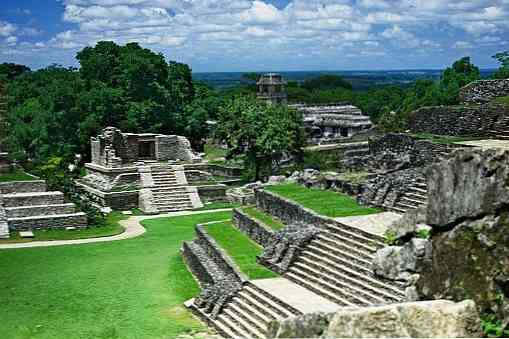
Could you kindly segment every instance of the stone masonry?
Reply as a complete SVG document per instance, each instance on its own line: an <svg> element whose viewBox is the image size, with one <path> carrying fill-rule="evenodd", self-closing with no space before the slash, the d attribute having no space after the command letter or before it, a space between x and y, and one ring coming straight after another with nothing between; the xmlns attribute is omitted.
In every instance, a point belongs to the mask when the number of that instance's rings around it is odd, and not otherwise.
<svg viewBox="0 0 509 339"><path fill-rule="evenodd" d="M509 79L501 79L499 80L481 80L473 82L464 87L460 91L460 99L462 102L473 103L484 103L488 102L497 97L509 96Z"/></svg>

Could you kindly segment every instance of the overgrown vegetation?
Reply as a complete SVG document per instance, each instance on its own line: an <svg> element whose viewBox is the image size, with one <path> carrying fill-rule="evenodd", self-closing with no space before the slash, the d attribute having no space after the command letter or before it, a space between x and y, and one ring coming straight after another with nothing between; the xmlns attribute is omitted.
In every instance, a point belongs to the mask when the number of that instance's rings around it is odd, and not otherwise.
<svg viewBox="0 0 509 339"><path fill-rule="evenodd" d="M263 248L257 244L233 226L231 222L222 222L220 223L211 224L206 226L207 231L228 254L235 262L241 271L250 279L261 279L277 277L278 275L257 263L256 261L256 257L262 254Z"/></svg>
<svg viewBox="0 0 509 339"><path fill-rule="evenodd" d="M19 169L16 169L9 172L1 173L0 174L0 182L22 181L27 181L38 180L32 176L29 175L23 171Z"/></svg>
<svg viewBox="0 0 509 339"><path fill-rule="evenodd" d="M69 338L174 338L181 334L207 330L184 306L183 302L199 294L199 286L187 269L180 254L182 242L192 240L195 236L195 224L223 220L231 218L231 212L216 212L198 215L147 220L142 223L147 229L147 233L131 240L75 246L65 246L24 250L0 250L0 269L4 288L0 289L0 300L5 301L2 305L2 338L64 339Z"/></svg>
<svg viewBox="0 0 509 339"><path fill-rule="evenodd" d="M503 324L502 326L502 321L492 314L486 314L481 317L481 326L482 330L486 337L493 338L505 338L509 337L509 329L504 329Z"/></svg>
<svg viewBox="0 0 509 339"><path fill-rule="evenodd" d="M266 225L273 229L275 231L282 230L285 226L282 222L276 219L272 216L260 210L253 206L249 206L251 207L243 207L242 210L244 212L250 216L262 222Z"/></svg>
<svg viewBox="0 0 509 339"><path fill-rule="evenodd" d="M333 218L338 217L365 215L379 213L380 210L373 208L364 207L360 205L353 199L346 195L326 190L312 189L296 184L283 184L279 185L269 186L264 189L292 200L314 211L319 214Z"/></svg>

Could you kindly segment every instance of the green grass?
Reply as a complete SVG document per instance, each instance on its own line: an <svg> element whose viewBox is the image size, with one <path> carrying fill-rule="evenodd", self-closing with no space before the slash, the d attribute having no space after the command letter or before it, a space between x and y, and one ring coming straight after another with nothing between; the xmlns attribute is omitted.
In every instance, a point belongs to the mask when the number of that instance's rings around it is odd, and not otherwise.
<svg viewBox="0 0 509 339"><path fill-rule="evenodd" d="M231 209L240 207L240 204L236 204L224 202L214 202L210 204L205 204L204 207L197 209L194 210L197 211L203 211L220 209L224 209L231 208Z"/></svg>
<svg viewBox="0 0 509 339"><path fill-rule="evenodd" d="M47 339L114 338L174 338L180 334L207 330L183 307L182 302L199 294L199 287L182 261L180 250L182 242L195 238L194 226L198 223L204 223L231 218L231 212L217 212L198 215L157 219L143 221L148 232L137 238L115 242L70 246L8 250L0 250L0 293L2 324L1 337L10 339L27 338Z"/></svg>
<svg viewBox="0 0 509 339"><path fill-rule="evenodd" d="M270 215L266 213L261 211L255 207L245 207L241 210L250 216L262 222L271 228L276 231L283 229L285 226L282 222L276 219Z"/></svg>
<svg viewBox="0 0 509 339"><path fill-rule="evenodd" d="M206 160L213 161L217 159L224 158L227 154L227 150L224 149L218 146L219 145L211 144L207 143L204 147L205 157Z"/></svg>
<svg viewBox="0 0 509 339"><path fill-rule="evenodd" d="M504 96L506 97L500 97L495 99L494 102L500 104L505 105L503 106L509 107L509 96Z"/></svg>
<svg viewBox="0 0 509 339"><path fill-rule="evenodd" d="M256 262L256 257L261 254L263 250L262 247L257 244L237 229L229 222L223 222L205 226L207 231L228 254L235 262L241 271L248 276L249 279L261 279L277 277L278 275Z"/></svg>
<svg viewBox="0 0 509 339"><path fill-rule="evenodd" d="M360 205L353 199L343 194L326 190L312 189L296 184L285 184L281 185L269 186L264 189L294 201L314 211L319 214L333 218L338 217L355 216L372 214L381 212L379 209L364 207Z"/></svg>
<svg viewBox="0 0 509 339"><path fill-rule="evenodd" d="M417 139L421 139L428 140L434 143L439 144L453 144L459 142L469 141L482 139L484 138L478 137L458 136L454 136L436 135L428 133L420 133L416 134L411 135Z"/></svg>
<svg viewBox="0 0 509 339"><path fill-rule="evenodd" d="M69 240L112 236L124 232L124 228L119 223L119 221L128 218L119 212L111 212L106 218L105 226L97 227L91 227L86 229L69 231L65 230L34 230L34 238L21 238L18 232L12 233L10 239L0 239L0 244L15 243L23 243L37 241Z"/></svg>
<svg viewBox="0 0 509 339"><path fill-rule="evenodd" d="M20 170L16 170L10 172L4 173L0 173L0 182L23 181L30 181L37 180L39 179L35 178Z"/></svg>

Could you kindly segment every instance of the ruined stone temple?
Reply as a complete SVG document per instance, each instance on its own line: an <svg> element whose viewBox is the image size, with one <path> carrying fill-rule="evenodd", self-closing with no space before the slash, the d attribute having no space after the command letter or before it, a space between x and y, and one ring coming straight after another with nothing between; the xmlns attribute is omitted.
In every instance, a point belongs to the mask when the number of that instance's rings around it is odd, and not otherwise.
<svg viewBox="0 0 509 339"><path fill-rule="evenodd" d="M203 206L202 202L221 201L226 200L226 185L214 179L219 177L228 180L239 175L235 170L205 163L192 149L189 140L185 137L173 135L124 133L113 127L106 127L99 136L91 138L91 162L84 165L88 174L75 182L84 198L88 199L94 204L100 207L109 207L121 210L140 208L144 213L151 214L199 208Z"/></svg>
<svg viewBox="0 0 509 339"><path fill-rule="evenodd" d="M6 135L5 134L7 130L6 122L5 117L7 110L7 102L6 89L4 84L0 82L0 172L7 171L9 167L8 155L5 149L5 139Z"/></svg>
<svg viewBox="0 0 509 339"><path fill-rule="evenodd" d="M314 144L321 144L332 143L341 139L349 138L360 132L371 128L372 124L369 117L362 114L361 110L355 106L344 104L310 105L303 105L300 104L291 106L303 113L305 127L308 138L308 142Z"/></svg>
<svg viewBox="0 0 509 339"><path fill-rule="evenodd" d="M286 80L285 82L280 74L273 73L269 73L261 76L257 83L257 95L258 99L265 101L271 104L287 104Z"/></svg>

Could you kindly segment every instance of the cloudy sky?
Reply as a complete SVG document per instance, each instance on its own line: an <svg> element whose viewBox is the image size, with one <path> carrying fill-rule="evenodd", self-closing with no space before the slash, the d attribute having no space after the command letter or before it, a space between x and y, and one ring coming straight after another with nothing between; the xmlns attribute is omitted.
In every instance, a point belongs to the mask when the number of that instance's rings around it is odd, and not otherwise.
<svg viewBox="0 0 509 339"><path fill-rule="evenodd" d="M484 68L497 66L490 57L497 52L509 49L509 0L226 0L0 0L0 62L18 62L37 68L53 63L76 66L75 55L78 50L101 40L111 40L121 43L136 41L146 47L163 53L168 59L188 63L196 71L327 70L414 69L442 68L461 56L470 55L476 64Z"/></svg>

